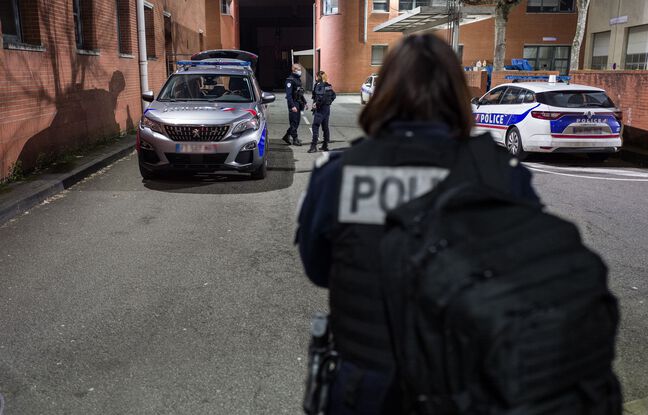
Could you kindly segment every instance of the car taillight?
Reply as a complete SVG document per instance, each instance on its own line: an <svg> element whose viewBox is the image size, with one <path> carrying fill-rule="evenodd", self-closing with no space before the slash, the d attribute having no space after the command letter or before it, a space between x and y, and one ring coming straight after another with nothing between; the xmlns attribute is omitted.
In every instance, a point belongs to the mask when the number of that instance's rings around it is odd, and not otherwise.
<svg viewBox="0 0 648 415"><path fill-rule="evenodd" d="M545 120L555 120L560 118L565 115L567 115L567 113L562 112L558 112L536 111L532 111L531 114L533 118Z"/></svg>
<svg viewBox="0 0 648 415"><path fill-rule="evenodd" d="M621 123L623 122L623 112L619 110L620 111L616 111L613 113L616 119Z"/></svg>

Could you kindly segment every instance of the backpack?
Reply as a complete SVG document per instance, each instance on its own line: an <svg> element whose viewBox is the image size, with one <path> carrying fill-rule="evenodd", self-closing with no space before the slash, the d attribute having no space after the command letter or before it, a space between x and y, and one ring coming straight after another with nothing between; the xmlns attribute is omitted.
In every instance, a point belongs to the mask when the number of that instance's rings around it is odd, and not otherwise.
<svg viewBox="0 0 648 415"><path fill-rule="evenodd" d="M608 288L606 266L599 256L584 246L576 226L543 210L540 204L517 199L510 192L511 166L517 161L497 149L489 135L472 139L460 148L456 165L446 180L433 191L401 206L388 214L385 235L381 243L383 267L382 283L400 384L404 400L403 414L576 415L580 414L621 415L622 399L618 380L612 370L615 340L619 318L617 301Z"/></svg>

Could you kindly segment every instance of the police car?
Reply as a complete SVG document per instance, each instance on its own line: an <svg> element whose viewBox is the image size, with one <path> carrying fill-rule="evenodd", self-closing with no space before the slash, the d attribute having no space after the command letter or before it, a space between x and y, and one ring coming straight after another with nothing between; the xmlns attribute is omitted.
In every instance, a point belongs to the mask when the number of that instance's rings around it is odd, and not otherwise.
<svg viewBox="0 0 648 415"><path fill-rule="evenodd" d="M143 93L142 98L151 103L144 113L138 128L136 146L138 154L140 173L144 179L152 179L164 172L211 172L228 170L250 173L253 179L261 179L266 176L268 159L268 136L266 114L266 105L276 100L273 94L262 92L254 75L250 62L242 60L217 58L194 61L178 61L179 69L169 77L156 98L152 92Z"/></svg>
<svg viewBox="0 0 648 415"><path fill-rule="evenodd" d="M602 89L581 85L546 82L524 82L507 84L496 87L479 99L473 99L472 103L475 120L475 134L490 132L498 144L505 146L510 153L520 158L524 158L528 152L559 153L586 153L592 160L603 161L612 153L619 151L622 144L622 114Z"/></svg>
<svg viewBox="0 0 648 415"><path fill-rule="evenodd" d="M373 74L368 77L361 87L360 94L361 104L366 104L374 93L375 88L378 76L377 74Z"/></svg>

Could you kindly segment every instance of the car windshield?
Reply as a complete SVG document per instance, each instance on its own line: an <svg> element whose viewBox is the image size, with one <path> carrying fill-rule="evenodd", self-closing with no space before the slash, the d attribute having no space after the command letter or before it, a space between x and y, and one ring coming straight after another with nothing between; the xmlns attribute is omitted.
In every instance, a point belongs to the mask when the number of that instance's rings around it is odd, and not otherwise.
<svg viewBox="0 0 648 415"><path fill-rule="evenodd" d="M243 75L194 74L175 74L168 80L160 94L158 100L161 101L201 101L224 102L253 102L252 88L249 78Z"/></svg>
<svg viewBox="0 0 648 415"><path fill-rule="evenodd" d="M613 108L614 104L608 96L603 91L557 91L553 92L546 92L537 94L537 101L547 105L565 108L585 108L592 107Z"/></svg>

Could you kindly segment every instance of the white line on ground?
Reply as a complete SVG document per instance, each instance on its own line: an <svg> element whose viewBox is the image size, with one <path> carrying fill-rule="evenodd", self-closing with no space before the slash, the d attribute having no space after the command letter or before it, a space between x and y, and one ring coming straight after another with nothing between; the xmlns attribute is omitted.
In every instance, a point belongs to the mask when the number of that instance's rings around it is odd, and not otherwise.
<svg viewBox="0 0 648 415"><path fill-rule="evenodd" d="M575 173L588 173L607 174L611 174L621 176L644 178L648 179L648 173L645 173L629 170L612 169L602 168L571 167L547 166L541 164L531 163L525 163L528 167L533 168L541 168L553 170L565 171Z"/></svg>
<svg viewBox="0 0 648 415"><path fill-rule="evenodd" d="M302 117L304 121L307 125L310 125L310 123L308 119L307 119L305 115L302 115Z"/></svg>
<svg viewBox="0 0 648 415"><path fill-rule="evenodd" d="M571 177L589 179L600 180L615 181L638 182L648 182L648 179L638 179L622 178L602 177L588 176L584 175L572 174L557 172L543 169L535 168L537 167L527 166L530 170L539 172L544 173L557 175Z"/></svg>

